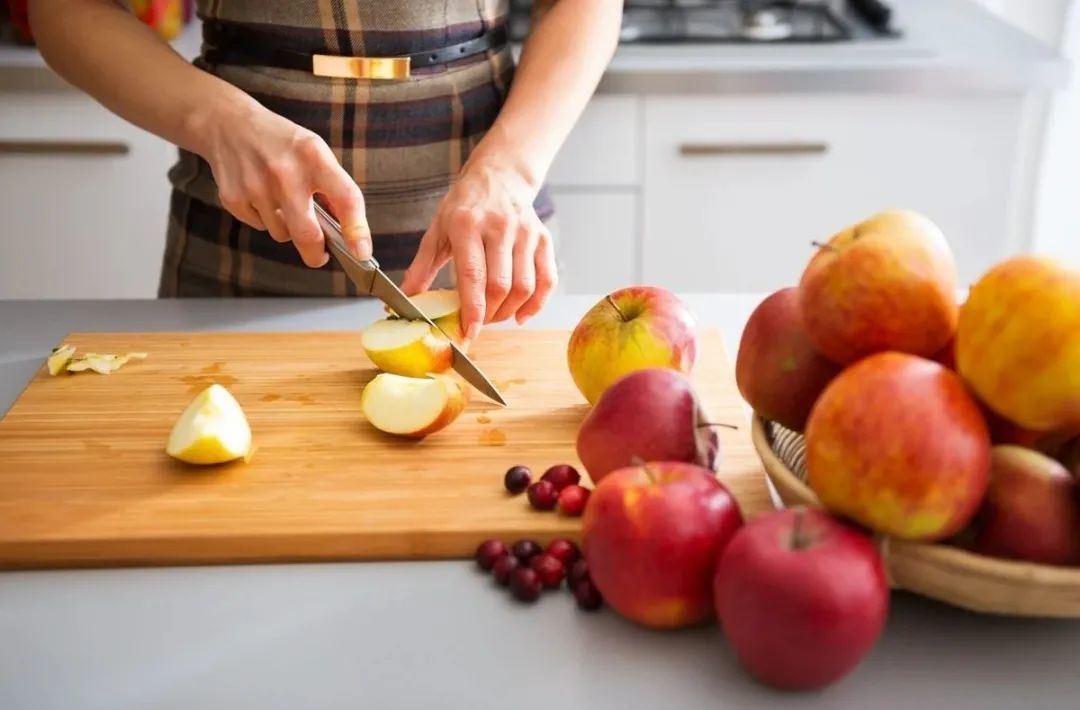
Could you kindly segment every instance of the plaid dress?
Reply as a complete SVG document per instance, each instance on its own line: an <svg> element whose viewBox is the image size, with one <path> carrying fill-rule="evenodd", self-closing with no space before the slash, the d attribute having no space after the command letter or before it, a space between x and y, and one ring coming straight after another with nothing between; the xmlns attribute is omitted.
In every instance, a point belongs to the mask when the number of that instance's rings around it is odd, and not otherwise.
<svg viewBox="0 0 1080 710"><path fill-rule="evenodd" d="M499 114L515 68L509 48L501 47L442 66L414 69L412 78L400 81L323 78L302 71L254 66L210 65L200 56L194 64L247 92L262 105L321 136L360 187L365 197L375 256L390 276L400 281L453 178ZM292 244L277 244L268 233L252 229L221 209L209 165L198 156L183 149L170 171L171 205L158 296L356 296L354 287L333 259L317 270L304 265ZM506 20L509 0L198 0L199 17L257 27L278 34L282 47L313 53L378 56L391 56L445 46L471 39ZM547 221L555 211L545 189L534 203L539 217ZM442 273L434 286L452 285L452 267Z"/></svg>

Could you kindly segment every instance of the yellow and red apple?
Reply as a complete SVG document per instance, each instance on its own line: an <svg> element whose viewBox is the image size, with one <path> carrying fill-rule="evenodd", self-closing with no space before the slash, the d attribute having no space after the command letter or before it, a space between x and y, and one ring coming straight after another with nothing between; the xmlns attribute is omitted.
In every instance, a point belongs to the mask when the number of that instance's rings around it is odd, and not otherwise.
<svg viewBox="0 0 1080 710"><path fill-rule="evenodd" d="M955 333L958 315L956 264L943 232L926 216L907 210L886 210L845 229L820 246L800 277L799 292L803 327L816 349L842 366L875 352L898 351L930 358L943 349Z"/></svg>
<svg viewBox="0 0 1080 710"><path fill-rule="evenodd" d="M386 433L407 438L418 439L431 435L452 423L463 411L468 400L467 391L456 378L448 375L433 375L418 378L406 377L390 373L379 373L364 387L361 398L362 412L372 426Z"/></svg>
<svg viewBox="0 0 1080 710"><path fill-rule="evenodd" d="M461 311L460 297L458 291L451 289L434 289L411 296L412 302L436 324L441 332L453 340L458 347L465 351L469 344L465 339L460 317ZM390 307L386 305L385 310L392 315L396 315Z"/></svg>
<svg viewBox="0 0 1080 710"><path fill-rule="evenodd" d="M1080 430L1080 270L1046 257L1026 255L1008 259L993 267L974 284L960 313L956 339L957 370L983 402L996 413L1023 428L1035 431Z"/></svg>
<svg viewBox="0 0 1080 710"><path fill-rule="evenodd" d="M735 498L711 471L685 462L652 462L611 472L594 488L584 513L582 546L592 581L608 605L625 618L649 628L670 629L700 624L715 616L712 582L716 559L744 521Z"/></svg>
<svg viewBox="0 0 1080 710"><path fill-rule="evenodd" d="M808 484L826 508L877 532L904 539L929 541L945 539L959 532L972 519L988 487L990 462L990 434L979 406L957 374L934 361L905 353L887 352L869 356L848 367L828 385L813 408L805 431Z"/></svg>
<svg viewBox="0 0 1080 710"><path fill-rule="evenodd" d="M840 371L840 366L821 355L813 346L802 327L797 288L784 288L768 296L752 312L743 331L736 359L735 376L739 392L755 412L792 430L802 432L813 405L823 389Z"/></svg>
<svg viewBox="0 0 1080 710"><path fill-rule="evenodd" d="M617 290L596 303L584 316L572 332L567 351L568 366L576 386L590 404L595 404L610 385L630 372L650 367L666 367L687 374L692 370L697 352L695 321L687 306L671 292L658 287L636 286Z"/></svg>

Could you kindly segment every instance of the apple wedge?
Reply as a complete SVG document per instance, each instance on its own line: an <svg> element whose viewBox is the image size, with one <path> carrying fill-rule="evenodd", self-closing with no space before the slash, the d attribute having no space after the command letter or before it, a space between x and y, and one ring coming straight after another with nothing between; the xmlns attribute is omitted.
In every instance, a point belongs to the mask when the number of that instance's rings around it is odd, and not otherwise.
<svg viewBox="0 0 1080 710"><path fill-rule="evenodd" d="M466 392L453 377L442 375L414 378L383 372L372 379L363 390L361 404L364 415L375 428L389 434L418 439L428 436L446 427L460 415L466 404Z"/></svg>
<svg viewBox="0 0 1080 710"><path fill-rule="evenodd" d="M245 414L239 403L226 388L214 383L197 395L179 416L170 434L166 449L167 454L186 463L201 465L212 465L248 457L252 450L252 433Z"/></svg>
<svg viewBox="0 0 1080 710"><path fill-rule="evenodd" d="M445 371L451 366L452 356L450 341L440 333L423 321L411 321L394 317L374 323L362 333L361 344L371 362L384 372L415 378Z"/></svg>
<svg viewBox="0 0 1080 710"><path fill-rule="evenodd" d="M461 328L460 314L461 306L458 291L451 289L437 289L414 295L411 299L416 306L422 311L449 337L461 348L465 347L464 334ZM396 315L390 307L386 306L386 311L391 314Z"/></svg>

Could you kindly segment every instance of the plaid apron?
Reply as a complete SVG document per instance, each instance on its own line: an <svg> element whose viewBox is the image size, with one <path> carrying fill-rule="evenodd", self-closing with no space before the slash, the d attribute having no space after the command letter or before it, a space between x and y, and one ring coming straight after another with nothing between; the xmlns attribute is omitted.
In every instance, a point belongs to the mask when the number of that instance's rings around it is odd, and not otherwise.
<svg viewBox="0 0 1080 710"><path fill-rule="evenodd" d="M209 66L200 56L194 64L247 92L264 106L321 136L364 192L375 256L390 276L399 282L438 206L468 156L496 119L506 96L515 66L508 46L440 66L415 69L410 79L400 81L323 78L302 71L252 66ZM252 229L221 209L209 165L196 155L182 149L168 176L173 190L159 288L159 297L282 296L356 296L354 287L333 259L317 270L304 265L292 244L277 244L266 232ZM463 42L506 20L507 0L198 0L199 17L269 28L280 36L282 45L301 51L331 54L390 56ZM545 189L534 203L539 217L547 222L555 210ZM433 287L453 284L452 266L442 272Z"/></svg>

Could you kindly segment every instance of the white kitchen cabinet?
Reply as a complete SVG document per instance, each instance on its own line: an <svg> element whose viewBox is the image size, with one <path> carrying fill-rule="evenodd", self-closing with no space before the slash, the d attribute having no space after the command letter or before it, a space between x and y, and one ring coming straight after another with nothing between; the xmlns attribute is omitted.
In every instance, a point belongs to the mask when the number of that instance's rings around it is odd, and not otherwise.
<svg viewBox="0 0 1080 710"><path fill-rule="evenodd" d="M146 298L155 296L166 225L169 191L166 172L176 156L175 147L121 121L94 102L75 91L7 92L0 101L0 205L4 223L0 236L0 298Z"/></svg>
<svg viewBox="0 0 1080 710"><path fill-rule="evenodd" d="M633 187L640 182L641 143L640 136L640 114L641 100L638 96L597 94L589 103L564 143L548 174L547 183L556 187L571 187L580 186Z"/></svg>
<svg viewBox="0 0 1080 710"><path fill-rule="evenodd" d="M638 225L638 196L634 190L574 190L552 189L552 196L556 204L557 218L557 259L560 271L559 290L566 293L580 293L591 294L613 290L627 285L636 280L638 269L638 258L641 252Z"/></svg>
<svg viewBox="0 0 1080 710"><path fill-rule="evenodd" d="M970 96L955 99L905 95L824 96L820 95L738 97L651 97L646 100L642 219L644 281L684 291L713 292L767 291L795 283L810 254L811 240L824 240L846 225L885 207L906 207L923 212L940 225L951 245L965 284L1009 251L1010 196L1022 103L1016 97Z"/></svg>

